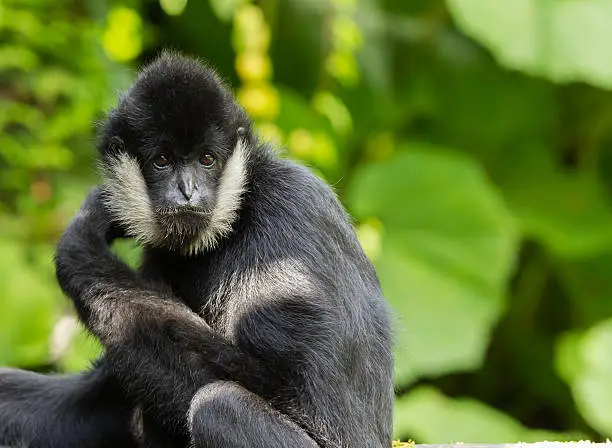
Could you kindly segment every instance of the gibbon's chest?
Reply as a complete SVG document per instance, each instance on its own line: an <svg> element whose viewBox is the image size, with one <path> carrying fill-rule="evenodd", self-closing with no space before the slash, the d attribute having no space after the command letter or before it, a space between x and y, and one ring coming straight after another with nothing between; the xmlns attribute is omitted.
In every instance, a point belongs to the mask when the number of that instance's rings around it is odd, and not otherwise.
<svg viewBox="0 0 612 448"><path fill-rule="evenodd" d="M280 258L251 265L246 268L226 271L224 276L219 276L216 289L211 291L203 305L200 313L210 319L209 325L233 341L242 327L260 319L261 315L278 308L278 305L286 301L313 296L316 292L312 277L305 268L298 260L290 258Z"/></svg>
<svg viewBox="0 0 612 448"><path fill-rule="evenodd" d="M245 265L233 262L200 263L176 269L175 274L170 281L174 293L193 310L203 317L214 330L232 339L238 327L252 316L270 305L288 298L305 297L314 295L315 286L312 276L303 264L299 260L288 257L283 257Z"/></svg>

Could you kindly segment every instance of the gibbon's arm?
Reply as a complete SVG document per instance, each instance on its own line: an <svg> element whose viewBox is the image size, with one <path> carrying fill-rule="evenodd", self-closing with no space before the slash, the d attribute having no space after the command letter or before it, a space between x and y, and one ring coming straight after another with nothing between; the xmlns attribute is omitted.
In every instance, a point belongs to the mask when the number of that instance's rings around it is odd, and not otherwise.
<svg viewBox="0 0 612 448"><path fill-rule="evenodd" d="M117 234L103 205L100 190L94 189L89 195L77 216L70 224L59 242L56 257L56 272L61 288L73 301L80 318L87 328L98 337L107 349L106 357L110 368L134 399L158 410L164 418L176 422L184 422L190 402L200 387L215 380L227 380L236 381L255 393L266 387L266 378L273 382L274 372L268 372L265 364L237 347L215 332L196 314L161 286L145 281L110 252L108 245Z"/></svg>

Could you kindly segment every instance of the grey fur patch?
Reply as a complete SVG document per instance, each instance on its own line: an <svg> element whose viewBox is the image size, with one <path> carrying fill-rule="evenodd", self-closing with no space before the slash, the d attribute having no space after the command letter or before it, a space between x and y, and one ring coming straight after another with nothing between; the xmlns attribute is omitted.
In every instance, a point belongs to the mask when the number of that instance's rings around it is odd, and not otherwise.
<svg viewBox="0 0 612 448"><path fill-rule="evenodd" d="M111 283L99 282L91 286L84 294L87 300L91 314L89 322L92 331L105 346L121 346L131 339L134 331L138 330L138 326L147 325L147 317L159 322L168 321L178 321L183 322L184 327L189 326L195 335L210 331L206 322L183 303L162 293L146 289L120 288Z"/></svg>
<svg viewBox="0 0 612 448"><path fill-rule="evenodd" d="M144 446L144 441L145 443L144 436L143 417L142 406L136 406L132 413L130 425L132 434L136 440L138 444Z"/></svg>
<svg viewBox="0 0 612 448"><path fill-rule="evenodd" d="M235 337L233 333L237 327L236 322L240 320L244 312L249 312L249 307L254 303L266 303L282 300L288 297L311 297L316 296L317 290L307 266L297 259L287 258L273 261L265 265L254 266L244 272L232 274L229 278L222 282L217 290L210 299L211 304L225 304L230 307L225 314L228 320L220 323L226 336L231 339Z"/></svg>

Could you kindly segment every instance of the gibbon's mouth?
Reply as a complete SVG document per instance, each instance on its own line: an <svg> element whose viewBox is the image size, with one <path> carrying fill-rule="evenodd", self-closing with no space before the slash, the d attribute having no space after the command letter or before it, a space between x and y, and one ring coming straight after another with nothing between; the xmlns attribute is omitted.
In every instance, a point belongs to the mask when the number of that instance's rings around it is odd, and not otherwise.
<svg viewBox="0 0 612 448"><path fill-rule="evenodd" d="M212 211L205 209L201 207L193 206L184 206L180 207L174 207L162 208L157 210L157 214L160 216L166 216L168 217L175 216L177 217L183 215L198 215L208 217L212 214Z"/></svg>
<svg viewBox="0 0 612 448"><path fill-rule="evenodd" d="M212 215L211 211L199 207L184 206L186 207L169 208L157 211L157 219L166 236L166 239L174 239L178 238L181 242L188 242L198 237L206 229L210 222Z"/></svg>

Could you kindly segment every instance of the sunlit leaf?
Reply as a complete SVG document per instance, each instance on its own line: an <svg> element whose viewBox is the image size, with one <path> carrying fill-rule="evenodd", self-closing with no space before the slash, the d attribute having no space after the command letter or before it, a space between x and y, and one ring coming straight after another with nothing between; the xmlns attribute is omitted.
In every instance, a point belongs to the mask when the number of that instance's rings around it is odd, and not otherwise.
<svg viewBox="0 0 612 448"><path fill-rule="evenodd" d="M329 136L322 132L310 132L304 129L299 128L292 131L288 137L288 144L291 154L296 157L308 161L312 161L322 167L329 167L334 165L337 161L337 150L333 141Z"/></svg>
<svg viewBox="0 0 612 448"><path fill-rule="evenodd" d="M279 100L277 90L269 84L252 84L239 89L238 96L240 102L249 113L255 118L271 118L277 116L279 109Z"/></svg>
<svg viewBox="0 0 612 448"><path fill-rule="evenodd" d="M612 436L612 384L610 380L612 373L612 359L609 355L612 351L612 318L593 327L583 334L581 338L571 343L571 351L566 342L560 345L558 356L566 359L561 360L561 373L565 379L569 381L574 399L581 414L593 428L607 436ZM567 362L575 361L570 372L568 369Z"/></svg>
<svg viewBox="0 0 612 448"><path fill-rule="evenodd" d="M142 50L142 19L135 10L123 6L119 7L115 7L109 11L107 19L108 24L103 36L103 43L104 49L110 58L119 61L128 61L133 59L139 55Z"/></svg>
<svg viewBox="0 0 612 448"><path fill-rule="evenodd" d="M187 5L187 0L160 0L160 5L166 14L173 16L177 16L182 14L185 9Z"/></svg>
<svg viewBox="0 0 612 448"><path fill-rule="evenodd" d="M382 162L363 168L348 191L348 203L353 213L360 218L377 217L385 227L381 254L375 262L385 294L398 314L396 370L398 383L405 384L419 376L435 376L453 371L474 369L481 364L487 347L491 329L499 317L504 305L504 290L513 265L518 240L515 227L500 198L475 163L469 159L418 145L407 145L404 151Z"/></svg>
<svg viewBox="0 0 612 448"><path fill-rule="evenodd" d="M234 19L233 47L237 52L250 51L263 53L267 51L271 40L271 32L265 20L262 10L258 7L254 5L245 5L237 9Z"/></svg>
<svg viewBox="0 0 612 448"><path fill-rule="evenodd" d="M332 41L335 48L345 51L354 51L360 47L363 41L363 37L360 29L352 18L347 15L339 15L333 18L331 25L332 31Z"/></svg>
<svg viewBox="0 0 612 448"><path fill-rule="evenodd" d="M327 71L334 77L339 80L340 83L348 87L355 86L359 80L360 76L358 65L354 54L346 51L333 51L326 59L325 64Z"/></svg>
<svg viewBox="0 0 612 448"><path fill-rule="evenodd" d="M272 74L272 67L270 59L268 55L264 53L251 51L245 51L237 56L236 61L236 70L241 79L245 81L255 82L269 79Z"/></svg>
<svg viewBox="0 0 612 448"><path fill-rule="evenodd" d="M448 5L456 21L465 31L488 47L503 65L535 74L546 76L557 81L569 81L582 80L608 88L612 87L612 62L608 56L607 48L600 43L612 40L612 29L609 24L612 13L612 2L608 0L516 0L503 2L497 1L467 0L448 0Z"/></svg>
<svg viewBox="0 0 612 448"><path fill-rule="evenodd" d="M313 99L313 107L320 113L328 118L334 129L334 130L340 134L347 134L352 131L352 118L350 112L341 100L328 91L319 91Z"/></svg>
<svg viewBox="0 0 612 448"><path fill-rule="evenodd" d="M276 146L282 145L283 141L283 133L278 126L270 122L263 122L257 124L256 129L258 135L263 141L267 141Z"/></svg>
<svg viewBox="0 0 612 448"><path fill-rule="evenodd" d="M209 0L212 8L217 17L222 20L227 21L231 20L231 19L238 8L242 6L250 0Z"/></svg>
<svg viewBox="0 0 612 448"><path fill-rule="evenodd" d="M562 441L567 440L579 440L582 436L576 433L572 434L555 433L551 431L533 430L526 428L513 418L485 404L473 399L467 398L453 399L445 396L436 389L429 387L421 387L397 400L395 412L395 435L400 436L407 433L413 435L418 443L442 444L459 442L472 443L502 444L524 442L538 442L544 440Z"/></svg>
<svg viewBox="0 0 612 448"><path fill-rule="evenodd" d="M562 335L558 340L555 353L555 369L559 376L567 383L572 383L580 373L583 368L581 360L580 345L582 335L576 332L569 332Z"/></svg>

